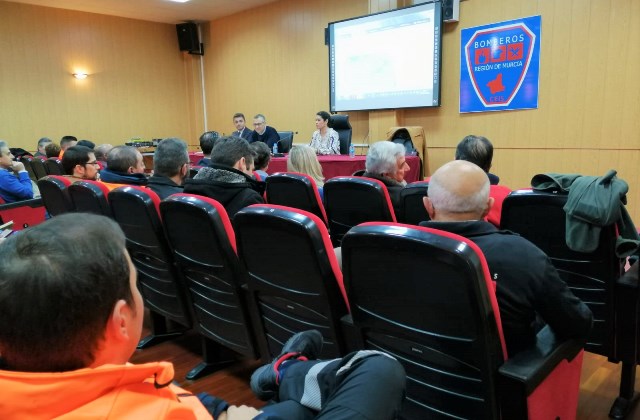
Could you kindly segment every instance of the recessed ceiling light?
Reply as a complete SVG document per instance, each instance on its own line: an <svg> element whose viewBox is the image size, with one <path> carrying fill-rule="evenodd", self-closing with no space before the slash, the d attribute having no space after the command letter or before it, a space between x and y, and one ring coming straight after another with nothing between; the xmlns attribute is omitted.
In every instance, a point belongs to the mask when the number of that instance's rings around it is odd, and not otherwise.
<svg viewBox="0 0 640 420"><path fill-rule="evenodd" d="M184 3L190 1L188 0L168 0L173 2Z"/></svg>

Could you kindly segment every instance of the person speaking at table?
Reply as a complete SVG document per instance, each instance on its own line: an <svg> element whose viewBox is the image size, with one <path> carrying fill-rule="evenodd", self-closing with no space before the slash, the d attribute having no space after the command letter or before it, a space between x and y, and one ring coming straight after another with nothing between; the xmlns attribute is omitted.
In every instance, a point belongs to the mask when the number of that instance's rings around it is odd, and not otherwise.
<svg viewBox="0 0 640 420"><path fill-rule="evenodd" d="M314 131L310 145L315 151L317 155L336 155L340 154L340 144L338 132L327 126L331 115L325 111L321 111L316 114L315 120L316 130Z"/></svg>

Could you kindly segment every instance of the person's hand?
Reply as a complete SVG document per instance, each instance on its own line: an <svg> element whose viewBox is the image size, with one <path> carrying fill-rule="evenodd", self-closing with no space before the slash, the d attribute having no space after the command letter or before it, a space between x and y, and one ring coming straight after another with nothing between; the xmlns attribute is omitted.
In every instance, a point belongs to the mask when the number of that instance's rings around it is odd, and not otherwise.
<svg viewBox="0 0 640 420"><path fill-rule="evenodd" d="M226 412L221 413L217 420L248 420L252 419L256 416L262 412L252 407L243 405L241 406L229 406Z"/></svg>
<svg viewBox="0 0 640 420"><path fill-rule="evenodd" d="M17 173L21 171L25 171L25 167L23 163L14 161L12 165L12 168L13 172Z"/></svg>

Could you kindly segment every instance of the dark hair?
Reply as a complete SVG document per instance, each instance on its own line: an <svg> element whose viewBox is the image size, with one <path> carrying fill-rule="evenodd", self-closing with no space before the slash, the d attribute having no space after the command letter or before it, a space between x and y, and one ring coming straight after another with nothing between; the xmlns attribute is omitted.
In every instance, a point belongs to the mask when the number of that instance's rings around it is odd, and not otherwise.
<svg viewBox="0 0 640 420"><path fill-rule="evenodd" d="M154 173L161 176L170 177L177 175L183 165L189 163L189 159L187 145L183 140L176 138L168 138L159 142L156 150L154 154Z"/></svg>
<svg viewBox="0 0 640 420"><path fill-rule="evenodd" d="M246 120L244 114L242 113L236 113L233 115L233 119L240 117L244 120Z"/></svg>
<svg viewBox="0 0 640 420"><path fill-rule="evenodd" d="M199 139L201 149L205 155L210 155L216 141L220 136L218 132L214 131L207 131L202 134Z"/></svg>
<svg viewBox="0 0 640 420"><path fill-rule="evenodd" d="M80 146L84 146L94 150L95 147L95 143L91 141L87 140L81 140L75 145Z"/></svg>
<svg viewBox="0 0 640 420"><path fill-rule="evenodd" d="M123 173L127 173L130 167L135 167L137 163L137 158L138 152L136 148L132 146L116 146L108 153L106 162L109 170Z"/></svg>
<svg viewBox="0 0 640 420"><path fill-rule="evenodd" d="M254 153L254 166L256 170L262 170L268 166L271 157L270 150L266 143L260 141L249 144Z"/></svg>
<svg viewBox="0 0 640 420"><path fill-rule="evenodd" d="M221 137L216 143L211 154L211 163L232 167L243 157L245 158L247 166L250 166L254 158L254 153L246 140L235 136L229 136L225 137Z"/></svg>
<svg viewBox="0 0 640 420"><path fill-rule="evenodd" d="M94 360L95 352L104 334L107 322L117 301L123 299L131 305L135 305L129 281L130 272L125 253L125 237L118 225L107 217L83 213L73 213L58 216L9 238L0 247L0 338L2 357L9 369L19 371L46 372L69 371L89 366Z"/></svg>
<svg viewBox="0 0 640 420"><path fill-rule="evenodd" d="M489 172L492 163L493 153L493 147L490 141L486 137L471 135L467 135L457 146L455 156L455 160L464 160L475 164L481 168L486 172Z"/></svg>
<svg viewBox="0 0 640 420"><path fill-rule="evenodd" d="M60 146L63 147L72 142L77 141L77 139L75 136L65 135L67 136L63 136L60 141Z"/></svg>
<svg viewBox="0 0 640 420"><path fill-rule="evenodd" d="M46 143L51 143L52 141L52 140L46 137L43 137L39 139L37 144L37 148L43 147Z"/></svg>
<svg viewBox="0 0 640 420"><path fill-rule="evenodd" d="M328 112L324 111L319 111L316 115L321 117L323 120L327 121L329 120L331 116Z"/></svg>
<svg viewBox="0 0 640 420"><path fill-rule="evenodd" d="M90 148L83 146L78 145L67 148L61 162L65 172L68 175L73 175L74 169L76 165L85 165L89 160L89 154L94 152Z"/></svg>
<svg viewBox="0 0 640 420"><path fill-rule="evenodd" d="M61 147L57 144L53 142L50 142L52 143L46 145L45 148L45 153L48 159L49 158L54 157L58 157L60 153L61 149Z"/></svg>

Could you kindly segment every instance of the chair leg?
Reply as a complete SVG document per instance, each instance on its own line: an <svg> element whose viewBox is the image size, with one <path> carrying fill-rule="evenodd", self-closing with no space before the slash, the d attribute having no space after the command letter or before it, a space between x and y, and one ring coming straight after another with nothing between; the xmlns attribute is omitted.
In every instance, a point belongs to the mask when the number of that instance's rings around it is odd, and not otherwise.
<svg viewBox="0 0 640 420"><path fill-rule="evenodd" d="M634 389L636 372L636 363L622 362L620 389L620 394L616 399L611 408L609 413L609 417L615 419L624 419L627 415L638 399Z"/></svg>
<svg viewBox="0 0 640 420"><path fill-rule="evenodd" d="M151 325L151 334L141 339L137 345L137 349L144 349L168 340L178 337L186 332L186 328L165 318L161 315L153 311L150 311Z"/></svg>
<svg viewBox="0 0 640 420"><path fill-rule="evenodd" d="M202 337L203 361L186 374L186 380L195 380L227 367L236 362L236 354L232 351L209 339Z"/></svg>

